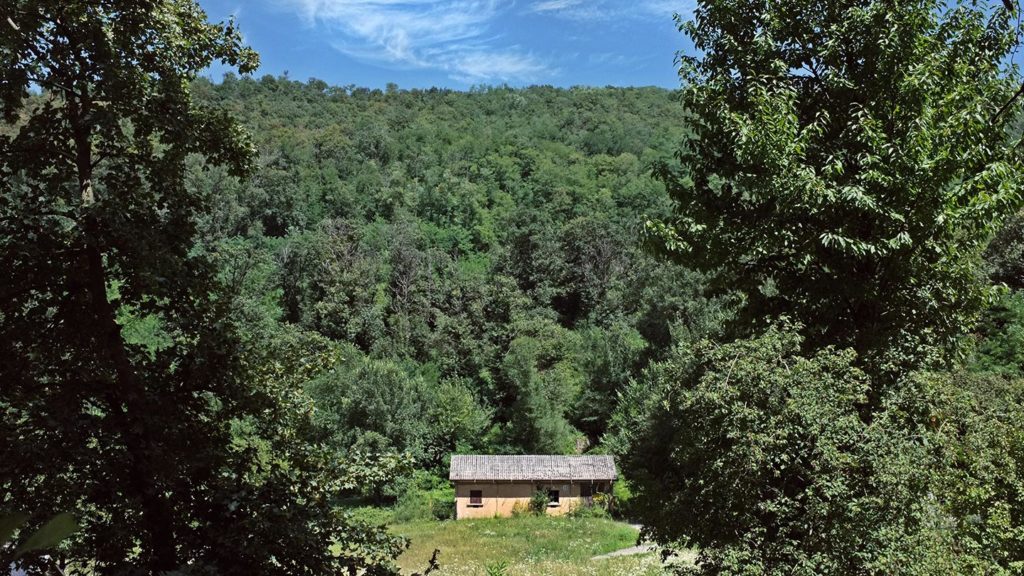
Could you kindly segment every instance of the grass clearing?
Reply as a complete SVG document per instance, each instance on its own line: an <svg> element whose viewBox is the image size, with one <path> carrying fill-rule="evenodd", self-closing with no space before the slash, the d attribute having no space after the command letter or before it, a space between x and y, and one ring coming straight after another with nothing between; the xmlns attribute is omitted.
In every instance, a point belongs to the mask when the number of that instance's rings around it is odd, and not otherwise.
<svg viewBox="0 0 1024 576"><path fill-rule="evenodd" d="M637 530L626 524L605 519L537 517L525 517L450 521L419 521L391 524L390 531L411 538L411 546L398 560L405 574L424 569L434 549L441 549L439 576L487 576L486 567L501 562L507 563L506 575L513 576L581 576L585 575L608 576L653 576L661 573L659 559L653 553L602 560L590 560L595 556L632 546L636 543Z"/></svg>

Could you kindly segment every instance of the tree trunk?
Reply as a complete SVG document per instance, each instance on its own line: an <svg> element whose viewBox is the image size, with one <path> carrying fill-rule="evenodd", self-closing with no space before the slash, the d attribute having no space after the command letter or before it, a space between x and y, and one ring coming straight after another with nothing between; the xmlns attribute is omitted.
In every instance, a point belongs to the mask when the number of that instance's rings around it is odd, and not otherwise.
<svg viewBox="0 0 1024 576"><path fill-rule="evenodd" d="M96 322L97 341L114 369L114 384L106 397L112 416L118 424L128 457L126 464L129 493L137 497L141 506L141 521L144 558L149 574L158 574L178 568L173 510L162 488L155 464L154 443L143 416L148 413L146 392L127 351L121 328L116 319L116 309L107 296L107 283L101 244L101 226L95 214L88 209L94 204L91 128L88 122L89 103L88 96L68 97L68 106L73 135L79 189L82 205L86 212L83 216L85 285L89 296L91 310Z"/></svg>

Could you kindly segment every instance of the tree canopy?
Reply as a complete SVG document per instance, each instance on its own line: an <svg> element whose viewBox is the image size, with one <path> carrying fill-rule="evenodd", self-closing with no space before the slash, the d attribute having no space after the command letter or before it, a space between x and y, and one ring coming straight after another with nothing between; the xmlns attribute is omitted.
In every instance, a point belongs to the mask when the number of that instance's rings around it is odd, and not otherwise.
<svg viewBox="0 0 1024 576"><path fill-rule="evenodd" d="M1017 7L935 2L749 2L745 0L703 0L682 28L699 52L680 59L689 132L674 162L660 163L656 171L675 203L671 218L647 222L648 238L664 255L710 275L714 285L739 291L740 304L722 338L679 347L632 385L618 405L618 449L636 492L636 507L650 534L668 546L696 546L700 554L693 574L884 574L1015 573L1018 569L1020 397L1016 352L1019 295L1009 295L1001 308L985 310L1000 289L991 279L1016 285L1016 225L989 241L1021 208L1018 107L1012 104L1019 82L1011 56L1020 41ZM984 311L986 317L973 341L967 338Z"/></svg>
<svg viewBox="0 0 1024 576"><path fill-rule="evenodd" d="M232 24L210 24L195 1L177 0L154 2L81 2L19 1L10 6L0 30L0 94L5 122L0 140L0 264L4 268L0 330L1 486L0 506L29 514L37 522L68 511L79 517L84 530L68 545L67 558L80 570L106 574L163 574L186 567L228 574L298 574L364 568L374 573L386 571L402 543L379 531L352 525L329 505L325 453L289 438L304 426L302 407L289 401L289 370L274 374L240 335L214 259L196 246L198 225L211 206L211 196L186 184L186 159L195 154L239 177L250 173L255 150L242 127L223 110L192 98L190 83L215 60L249 73L258 63ZM273 366L297 366L285 356L276 356ZM331 554L330 545L341 542L345 551Z"/></svg>
<svg viewBox="0 0 1024 576"><path fill-rule="evenodd" d="M960 335L971 328L987 299L987 284L979 268L980 256L992 235L1020 205L1021 148L1006 141L1016 112L997 114L1017 88L1008 59L1020 36L1016 10L956 2L789 2L766 4L745 0L700 1L693 21L680 23L700 54L682 57L683 99L689 113L689 133L676 164L665 163L657 170L677 205L673 219L649 224L652 237L667 252L690 266L717 273L721 282L745 292L744 326L785 313L802 323L808 347L834 345L853 348L871 373L891 380L909 368L948 360Z"/></svg>

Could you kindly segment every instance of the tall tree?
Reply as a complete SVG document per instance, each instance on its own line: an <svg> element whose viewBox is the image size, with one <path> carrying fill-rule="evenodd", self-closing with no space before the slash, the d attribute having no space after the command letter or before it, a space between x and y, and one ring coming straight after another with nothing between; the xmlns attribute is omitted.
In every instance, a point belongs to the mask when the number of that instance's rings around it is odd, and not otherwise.
<svg viewBox="0 0 1024 576"><path fill-rule="evenodd" d="M69 554L97 574L164 573L186 566L208 566L222 573L318 573L377 561L328 552L331 544L345 538L345 528L315 494L300 490L308 467L277 465L267 450L286 447L269 414L302 414L279 401L293 393L268 385L282 378L244 360L212 258L195 245L196 221L211 199L185 186L185 158L195 153L242 176L254 156L247 136L226 113L195 103L190 94L190 82L216 60L247 73L259 63L255 52L243 46L234 24L212 24L193 0L16 0L5 7L0 33L0 100L5 123L0 128L0 345L0 505L47 518L55 511L73 511L82 516L84 530ZM295 494L311 500L300 509Z"/></svg>
<svg viewBox="0 0 1024 576"><path fill-rule="evenodd" d="M664 162L657 171L677 203L674 220L648 225L652 235L667 252L700 269L718 271L721 283L744 290L748 299L740 326L749 328L762 319L788 313L804 325L805 345L853 347L870 373L891 377L910 367L943 359L976 317L986 298L986 285L977 265L980 253L996 228L1020 206L1021 147L1006 145L1014 108L998 113L1016 89L1014 68L1008 57L1018 42L1019 21L1016 7L965 2L913 1L805 1L706 0L699 3L693 20L680 24L700 55L682 57L683 99L692 115L692 132L679 153L679 166Z"/></svg>
<svg viewBox="0 0 1024 576"><path fill-rule="evenodd" d="M700 55L682 58L683 99L692 116L693 131L680 152L677 167L664 162L657 171L676 202L674 220L647 225L653 239L669 254L717 277L718 284L743 291L746 302L732 324L735 341L680 347L626 391L619 414L626 475L635 480L637 510L655 539L700 547L696 574L888 574L1013 573L1018 548L1005 525L1016 527L1016 474L1017 399L1006 400L1008 440L1002 444L973 428L999 430L989 409L967 395L959 396L953 379L927 377L913 371L949 364L990 294L979 258L994 230L1019 208L1022 152L1007 135L1012 113L999 112L1016 91L1016 70L1009 61L1021 28L1015 6L926 0L846 0L812 1L700 0L692 22L681 23ZM797 325L767 329L782 315L797 320Z"/></svg>

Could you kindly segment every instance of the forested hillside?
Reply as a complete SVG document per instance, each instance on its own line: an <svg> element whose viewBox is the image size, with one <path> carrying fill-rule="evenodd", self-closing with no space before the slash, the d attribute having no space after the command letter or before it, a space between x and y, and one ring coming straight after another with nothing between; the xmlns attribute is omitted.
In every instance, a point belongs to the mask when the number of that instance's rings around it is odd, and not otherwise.
<svg viewBox="0 0 1024 576"><path fill-rule="evenodd" d="M216 207L201 225L205 249L222 252L242 317L273 332L301 333L336 351L339 362L307 384L326 429L339 451L409 452L420 467L439 468L452 450L509 453L570 453L598 446L616 402L616 393L680 335L705 335L722 306L703 297L701 276L652 257L641 249L640 235L645 219L668 217L669 204L663 185L650 177L651 162L670 156L685 126L676 95L661 89L484 88L465 93L442 90L381 92L269 77L258 80L228 76L222 83L197 82L193 89L200 99L231 111L251 130L258 150L258 168L251 179L240 181L196 165L188 182L215 197Z"/></svg>

